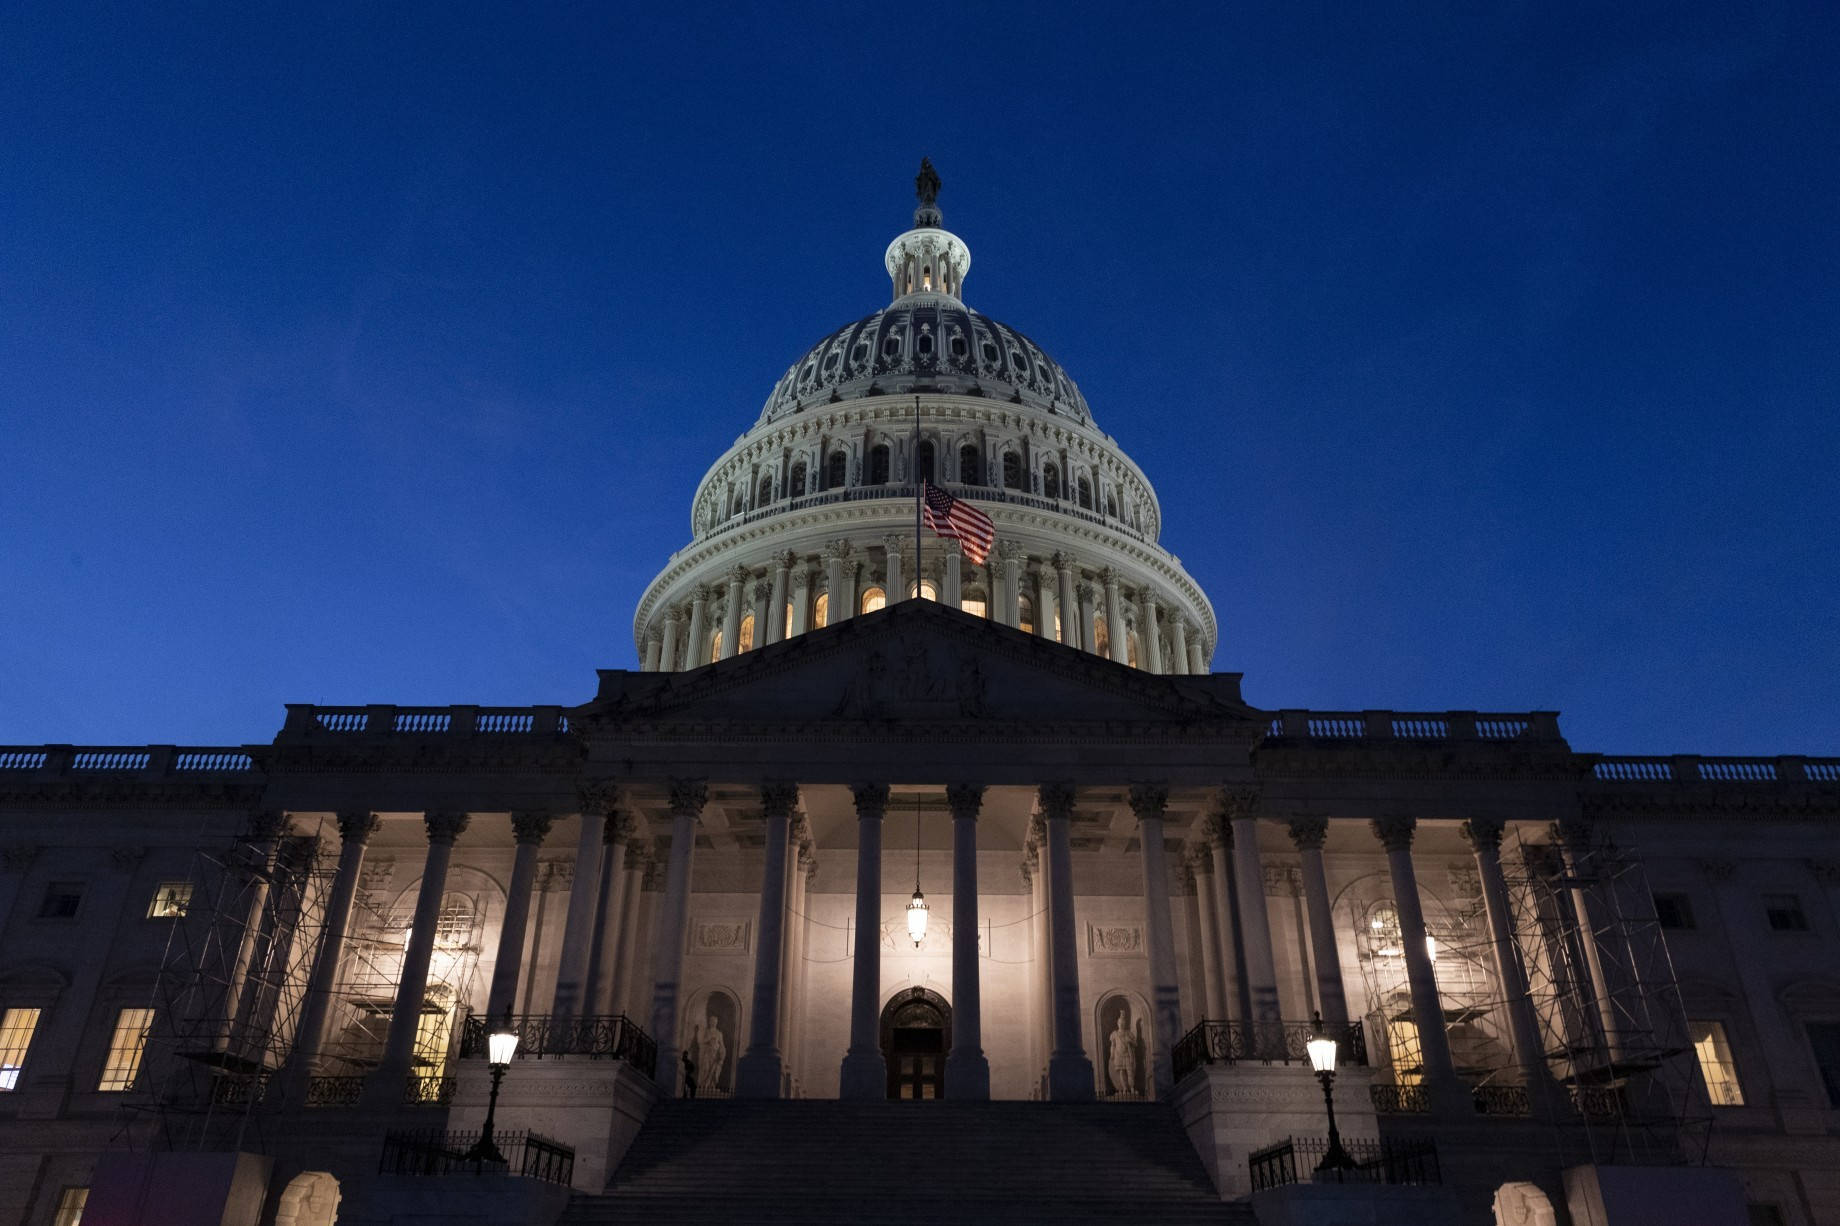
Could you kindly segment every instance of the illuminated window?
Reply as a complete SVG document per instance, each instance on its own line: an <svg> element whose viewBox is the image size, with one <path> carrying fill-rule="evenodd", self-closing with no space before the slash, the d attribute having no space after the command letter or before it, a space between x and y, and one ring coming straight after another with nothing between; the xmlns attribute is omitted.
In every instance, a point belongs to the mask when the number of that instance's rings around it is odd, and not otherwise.
<svg viewBox="0 0 1840 1226"><path fill-rule="evenodd" d="M1724 1027L1718 1021L1689 1021L1689 1030L1695 1054L1708 1091L1711 1104L1715 1106L1743 1106L1744 1100Z"/></svg>
<svg viewBox="0 0 1840 1226"><path fill-rule="evenodd" d="M1410 1018L1395 1018L1387 1021L1386 1025L1389 1059L1396 1084L1415 1085L1422 1083L1422 1063L1417 1026Z"/></svg>
<svg viewBox="0 0 1840 1226"><path fill-rule="evenodd" d="M1094 654L1104 656L1109 654L1109 631L1104 615L1095 615L1093 622L1094 630Z"/></svg>
<svg viewBox="0 0 1840 1226"><path fill-rule="evenodd" d="M472 899L465 895L449 893L443 897L436 927L436 942L438 946L465 946L472 944L477 909Z"/></svg>
<svg viewBox="0 0 1840 1226"><path fill-rule="evenodd" d="M870 613L886 607L886 595L884 589L877 587L871 587L864 591L861 598L859 612L864 613Z"/></svg>
<svg viewBox="0 0 1840 1226"><path fill-rule="evenodd" d="M19 1077L42 1010L35 1008L11 1008L0 1014L0 1091L11 1091L17 1089Z"/></svg>
<svg viewBox="0 0 1840 1226"><path fill-rule="evenodd" d="M794 606L792 601L788 600L784 607L784 621L785 633L789 635L795 633Z"/></svg>
<svg viewBox="0 0 1840 1226"><path fill-rule="evenodd" d="M68 1187L63 1190L58 1200L55 1214L52 1220L52 1226L80 1226L87 1200L89 1187Z"/></svg>
<svg viewBox="0 0 1840 1226"><path fill-rule="evenodd" d="M448 1055L452 1015L448 1009L425 1009L418 1020L413 1059L418 1075L438 1077L444 1075Z"/></svg>
<svg viewBox="0 0 1840 1226"><path fill-rule="evenodd" d="M1051 463L1043 466L1042 479L1043 496L1049 499L1058 500L1061 495L1059 475L1057 467Z"/></svg>
<svg viewBox="0 0 1840 1226"><path fill-rule="evenodd" d="M37 917L48 919L66 919L75 918L79 911L83 892L82 882L51 882L42 900Z"/></svg>
<svg viewBox="0 0 1840 1226"><path fill-rule="evenodd" d="M103 1071L97 1087L99 1091L116 1092L131 1090L139 1073L147 1037L155 1012L146 1008L125 1008L120 1010L110 1042Z"/></svg>
<svg viewBox="0 0 1840 1226"><path fill-rule="evenodd" d="M938 601L938 590L935 584L930 580L922 580L919 585L919 595L922 599ZM910 595L914 589L910 586Z"/></svg>
<svg viewBox="0 0 1840 1226"><path fill-rule="evenodd" d="M186 915L194 888L190 882L162 882L157 887L150 901L147 918L177 918Z"/></svg>
<svg viewBox="0 0 1840 1226"><path fill-rule="evenodd" d="M988 605L984 599L967 597L961 600L961 609L965 612L981 618L988 617Z"/></svg>
<svg viewBox="0 0 1840 1226"><path fill-rule="evenodd" d="M738 635L738 652L747 652L755 646L755 620L754 615L750 613L743 617Z"/></svg>
<svg viewBox="0 0 1840 1226"><path fill-rule="evenodd" d="M1066 642L1063 633L1063 624L1059 610L1057 609L1054 616L1053 629L1053 637L1056 642Z"/></svg>
<svg viewBox="0 0 1840 1226"><path fill-rule="evenodd" d="M828 611L828 593L822 593L817 596L813 609L812 618L812 628L821 628L827 625Z"/></svg>
<svg viewBox="0 0 1840 1226"><path fill-rule="evenodd" d="M708 663L713 663L721 659L723 637L722 632L718 628L712 636Z"/></svg>
<svg viewBox="0 0 1840 1226"><path fill-rule="evenodd" d="M1018 627L1026 633L1033 633L1035 628L1034 606L1032 600L1027 596L1020 596L1018 602Z"/></svg>
<svg viewBox="0 0 1840 1226"><path fill-rule="evenodd" d="M1136 633L1132 631L1127 631L1127 664L1134 668L1139 666L1138 641Z"/></svg>

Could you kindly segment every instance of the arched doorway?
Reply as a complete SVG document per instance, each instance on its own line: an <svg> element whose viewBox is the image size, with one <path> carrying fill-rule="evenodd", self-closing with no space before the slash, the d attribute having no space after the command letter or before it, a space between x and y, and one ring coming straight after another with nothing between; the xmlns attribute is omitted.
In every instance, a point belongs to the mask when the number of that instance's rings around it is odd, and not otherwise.
<svg viewBox="0 0 1840 1226"><path fill-rule="evenodd" d="M896 993L881 1014L881 1047L887 1067L888 1098L910 1100L943 1098L945 1058L951 1042L951 1008L941 995L919 986Z"/></svg>

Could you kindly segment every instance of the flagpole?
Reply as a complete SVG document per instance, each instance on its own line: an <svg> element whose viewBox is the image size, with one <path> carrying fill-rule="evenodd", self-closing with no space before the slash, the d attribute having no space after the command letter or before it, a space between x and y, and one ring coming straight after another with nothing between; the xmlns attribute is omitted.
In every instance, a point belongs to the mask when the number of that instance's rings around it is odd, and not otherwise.
<svg viewBox="0 0 1840 1226"><path fill-rule="evenodd" d="M915 520L914 599L922 598L922 568L921 561L922 539L922 504L921 475L918 462L918 448L920 440L920 398L916 394L911 458L915 488Z"/></svg>

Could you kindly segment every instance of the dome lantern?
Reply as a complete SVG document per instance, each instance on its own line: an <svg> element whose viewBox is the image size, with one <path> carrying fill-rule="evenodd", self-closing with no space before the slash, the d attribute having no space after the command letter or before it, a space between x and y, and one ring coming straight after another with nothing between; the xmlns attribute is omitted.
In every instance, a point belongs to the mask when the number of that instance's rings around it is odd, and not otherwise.
<svg viewBox="0 0 1840 1226"><path fill-rule="evenodd" d="M929 159L923 158L915 183L917 201L912 228L892 241L885 254L885 265L889 275L895 301L912 294L939 294L956 300L961 298L963 280L970 267L970 253L964 241L942 228L943 218L936 201L941 182Z"/></svg>

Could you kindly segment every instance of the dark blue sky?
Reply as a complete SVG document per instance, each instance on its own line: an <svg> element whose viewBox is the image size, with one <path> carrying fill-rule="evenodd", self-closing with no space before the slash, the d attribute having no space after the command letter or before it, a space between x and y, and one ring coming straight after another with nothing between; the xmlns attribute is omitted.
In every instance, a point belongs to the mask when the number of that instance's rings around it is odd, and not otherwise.
<svg viewBox="0 0 1840 1226"><path fill-rule="evenodd" d="M946 222L974 251L967 301L1030 334L1071 370L1098 417L1157 484L1170 547L1213 597L1223 633L1214 667L1245 671L1248 699L1269 706L1559 709L1575 746L1615 752L1840 753L1840 426L1840 19L1831 5L1327 6L992 6L586 6L538 20L500 5L364 6L308 17L271 5L10 6L0 21L0 743L232 743L272 737L286 701L510 704L585 700L597 666L632 667L631 614L640 589L687 536L692 487L807 344L886 300L881 249L907 223L918 156L941 168Z"/></svg>

